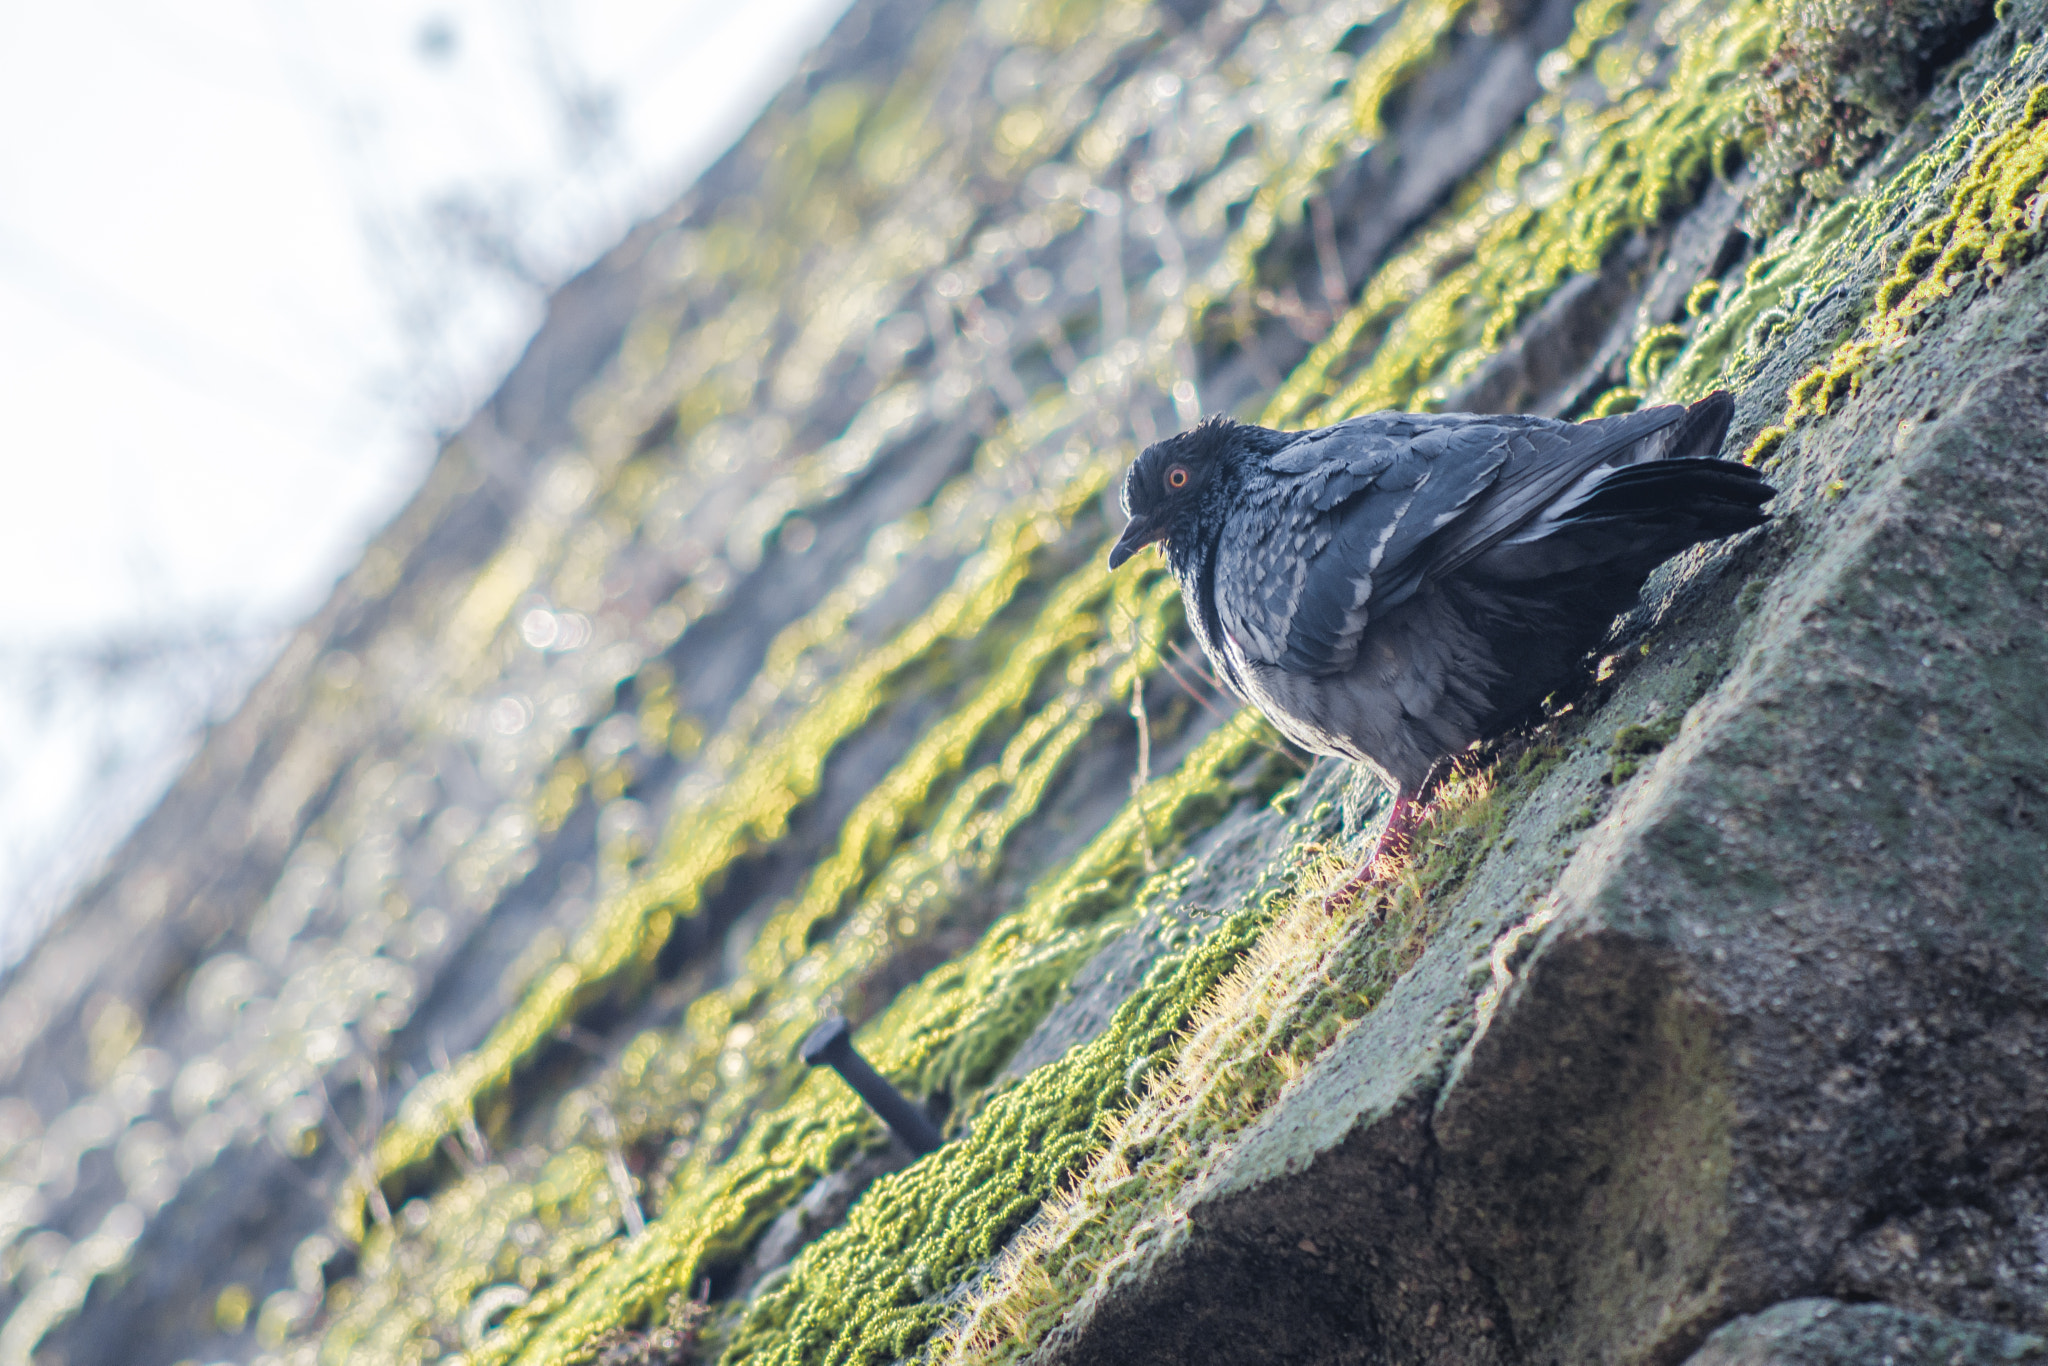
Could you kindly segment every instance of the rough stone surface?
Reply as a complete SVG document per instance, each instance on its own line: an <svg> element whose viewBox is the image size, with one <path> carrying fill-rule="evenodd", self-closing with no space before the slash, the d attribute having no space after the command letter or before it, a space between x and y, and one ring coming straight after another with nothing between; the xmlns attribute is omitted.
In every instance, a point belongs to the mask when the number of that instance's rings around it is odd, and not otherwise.
<svg viewBox="0 0 2048 1366"><path fill-rule="evenodd" d="M1825 1299L1792 1300L1722 1326L1685 1366L1856 1366L1880 1362L1895 1366L1991 1366L2048 1359L2048 1339L1991 1325L1903 1311L1886 1305L1844 1303Z"/></svg>

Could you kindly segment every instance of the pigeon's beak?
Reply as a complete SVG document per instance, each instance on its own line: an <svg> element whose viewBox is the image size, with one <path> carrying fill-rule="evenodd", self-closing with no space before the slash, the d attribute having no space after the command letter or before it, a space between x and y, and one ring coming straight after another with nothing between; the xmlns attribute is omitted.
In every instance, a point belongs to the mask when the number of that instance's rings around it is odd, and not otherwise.
<svg viewBox="0 0 2048 1366"><path fill-rule="evenodd" d="M1149 519L1135 514L1130 519L1109 555L1109 566L1112 571L1119 567L1140 549L1165 538L1165 529Z"/></svg>

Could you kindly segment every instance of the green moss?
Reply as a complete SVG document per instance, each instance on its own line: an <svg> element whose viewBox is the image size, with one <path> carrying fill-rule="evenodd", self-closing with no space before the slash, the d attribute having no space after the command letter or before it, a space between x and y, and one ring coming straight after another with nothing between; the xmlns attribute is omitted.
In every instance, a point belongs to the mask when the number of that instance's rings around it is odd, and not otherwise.
<svg viewBox="0 0 2048 1366"><path fill-rule="evenodd" d="M1094 1151L1127 1094L1126 1086L1173 1052L1192 1013L1211 989L1245 955L1275 910L1278 893L1243 906L1198 948L1159 961L1102 1035L994 1098L979 1112L967 1137L872 1189L846 1225L806 1251L785 1280L750 1309L724 1361L882 1362L911 1352L942 1323L948 1311L935 1298L986 1259ZM1172 870L1155 878L1137 901L1169 895L1186 870ZM1067 896L1086 888L1097 855L1066 877ZM1278 860L1281 867L1308 854L1303 842ZM1225 737L1226 752L1244 741Z"/></svg>
<svg viewBox="0 0 2048 1366"><path fill-rule="evenodd" d="M1847 175L1882 139L1901 130L1931 78L1930 64L1942 53L1953 55L1953 39L1990 17L1991 0L1780 0L1782 38L1774 52L1746 81L1753 98L1751 114L1762 131L1756 162L1760 181L1750 203L1753 216L1765 225L1777 223L1803 194L1828 201L1840 195Z"/></svg>
<svg viewBox="0 0 2048 1366"><path fill-rule="evenodd" d="M417 1086L377 1143L371 1158L376 1180L391 1180L434 1158L440 1145L560 1029L632 975L645 974L679 918L695 914L715 880L735 861L782 834L793 811L817 789L832 749L876 713L898 681L946 642L971 639L991 623L1030 577L1034 558L1057 535L1062 522L1035 512L1010 519L956 587L888 645L865 657L771 747L756 754L741 773L702 804L684 806L673 819L669 847L656 873L599 908L563 960L540 977L479 1048ZM870 866L929 793L938 770L957 768L981 727L1028 696L1037 672L1059 660L1087 626L1066 625L1042 635L1027 633L1026 647L941 738L927 740L860 809L842 839L840 856L819 872L824 889L812 904L836 904L852 875ZM1064 623L1087 609L1073 595L1101 597L1108 588L1098 571L1083 575L1054 609ZM1065 515L1085 505L1109 477L1106 463L1066 489ZM344 1228L360 1229L366 1190L359 1179L343 1193L336 1215ZM771 956L784 951L785 939L756 950Z"/></svg>
<svg viewBox="0 0 2048 1366"><path fill-rule="evenodd" d="M1825 416L1911 340L1934 309L1966 285L1992 286L2041 247L2041 207L2048 192L2048 85L2032 88L2012 121L1990 137L1982 122L1986 109L1996 109L2002 93L1994 88L1980 98L1975 116L1963 121L1922 163L1968 157L1965 169L1946 193L1942 209L1912 231L1887 278L1876 288L1871 309L1852 336L1790 386L1783 425L1762 432L1744 457L1753 463L1764 458L1803 420ZM1890 194L1897 197L1920 189L1927 177L1924 164L1915 164L1896 178Z"/></svg>
<svg viewBox="0 0 2048 1366"><path fill-rule="evenodd" d="M1630 412L1639 407L1644 398L1641 390L1623 386L1618 386L1605 391L1591 406L1587 415L1595 418Z"/></svg>
<svg viewBox="0 0 2048 1366"><path fill-rule="evenodd" d="M1161 874L1141 893L1146 848L1175 849L1160 834L1204 827L1235 797L1264 801L1284 780L1286 766L1273 764L1263 723L1246 715L1201 744L1176 774L1155 784L1063 871L1032 895L1024 909L997 923L965 957L924 978L861 1033L861 1048L886 1074L915 1080L913 1088L977 1086L1035 1023L1062 983L1149 900L1170 890L1177 873ZM812 1075L798 1083L779 1107L751 1119L729 1155L709 1152L676 1177L676 1194L644 1237L584 1271L574 1292L516 1312L471 1360L572 1361L608 1327L641 1319L708 1269L741 1253L768 1218L857 1147L878 1140L872 1117L834 1079ZM976 1115L972 1140L950 1146L897 1180L925 1173L912 1204L935 1222L920 1235L943 1246L912 1262L861 1251L867 1262L837 1293L840 1310L867 1324L878 1309L845 1303L881 1286L907 1287L913 1264L937 1285L954 1258L999 1237L1030 1200L1013 1185L963 1161L1019 1161L1020 1134L1029 1130L1033 1154L1025 1169L1050 1172L1087 1151L1089 1127L1076 1121L1073 1096L1048 1110L1038 1092L1006 1091ZM825 1294L807 1275L795 1274L757 1313L772 1314L802 1287ZM1155 1022L1142 1033L1150 1048L1162 1047L1172 1030ZM877 1190L861 1202L862 1211L889 1199ZM1095 1086L1090 1104L1107 1104L1108 1096ZM898 1237L912 1231L898 1214Z"/></svg>
<svg viewBox="0 0 2048 1366"><path fill-rule="evenodd" d="M1457 773L1441 788L1414 841L1415 857L1354 897L1340 890L1353 873L1347 861L1311 843L1296 844L1284 854L1298 871L1290 886L1256 908L1263 925L1255 951L1221 980L1202 972L1206 993L1172 1056L1153 1062L1143 1093L1102 1129L1102 1144L1089 1165L977 1290L930 1356L954 1365L1024 1359L1082 1297L1173 1248L1188 1231L1184 1206L1197 1181L1280 1098L1281 1092L1380 1000L1448 920L1468 876L1498 843L1518 799L1540 782L1557 760L1556 751L1534 747L1483 770Z"/></svg>
<svg viewBox="0 0 2048 1366"><path fill-rule="evenodd" d="M1639 391L1647 390L1653 386L1682 349L1686 340L1686 330L1674 323L1648 329L1640 338L1627 364L1628 385Z"/></svg>
<svg viewBox="0 0 2048 1366"><path fill-rule="evenodd" d="M1761 465L1773 458L1791 432L1787 425L1773 425L1760 430L1742 456L1743 462L1753 465Z"/></svg>
<svg viewBox="0 0 2048 1366"><path fill-rule="evenodd" d="M1528 133L1504 150L1470 193L1369 280L1359 303L1340 319L1267 407L1268 421L1321 423L1377 408L1430 406L1478 369L1559 286L1576 274L1599 269L1608 252L1631 233L1662 222L1691 204L1741 136L1743 99L1735 77L1769 49L1775 17L1759 0L1698 18L1678 37L1675 69L1667 89L1636 89L1604 108L1591 111L1550 96L1530 112ZM1581 10L1589 33L1612 24L1613 6ZM1347 378L1344 368L1362 352L1365 364Z"/></svg>
<svg viewBox="0 0 2048 1366"><path fill-rule="evenodd" d="M879 962L932 934L956 899L990 877L1011 831L1035 810L1050 781L1102 721L1104 699L1127 695L1134 674L1157 666L1153 644L1178 627L1178 593L1161 572L1108 576L1094 556L1051 599L1008 659L959 710L931 730L843 825L838 849L762 930L736 982L698 997L675 1035L648 1034L627 1048L610 1081L570 1094L558 1115L553 1145L591 1156L584 1169L604 1239L617 1227L620 1209L602 1154L625 1144L681 1142L687 1156L667 1180L666 1207L682 1205L720 1187L744 1156L721 1160L766 1112L787 1101L803 1078L791 1062L796 1041L834 1001L857 1013L860 982ZM1234 791L1226 781L1214 794L1180 783L1153 790L1114 831L1122 861L1097 851L1079 864L1080 884L1055 889L1045 926L1071 935L1057 952L1043 947L1006 967L1001 982L946 1003L977 1011L974 1024L928 1059L929 1089L959 1095L984 1082L1095 941L1094 924L1129 907L1133 850L1172 849ZM806 1165L760 1169L745 1196L724 1199L703 1253L715 1262L736 1255L795 1192L864 1138L866 1117L856 1112L835 1117L843 1132ZM434 1293L457 1304L492 1278L489 1268L505 1256L504 1227L470 1217L465 1182L432 1203ZM329 1351L360 1352L388 1326L409 1320L392 1297L418 1293L420 1275L396 1279L371 1266L364 1279L377 1287L339 1316L326 1335ZM516 1343L518 1325L545 1319L561 1306L556 1294L542 1293L503 1331ZM962 774L959 764L991 730L1010 734L987 764ZM911 841L905 813L937 803ZM550 1263L528 1285L567 1275L569 1267ZM580 1256L592 1251L592 1241L556 1239ZM589 1132L594 1114L613 1132L608 1141ZM1040 688L1049 673L1065 680L1048 695ZM843 911L858 885L860 900L850 917ZM984 944L1007 944L1015 926ZM595 1270L578 1265L577 1282Z"/></svg>
<svg viewBox="0 0 2048 1366"><path fill-rule="evenodd" d="M1608 748L1610 762L1604 781L1613 786L1619 786L1633 776L1649 758L1662 750L1676 734L1683 720L1683 715L1674 715L1652 723L1632 723L1620 727Z"/></svg>
<svg viewBox="0 0 2048 1366"><path fill-rule="evenodd" d="M664 1259L678 1289L700 1268L727 1264L800 1189L876 1138L871 1117L834 1085L818 1085L789 1064L795 1038L829 1003L832 986L873 956L862 936L843 933L818 946L779 980L751 979L715 996L735 1024L706 1034L703 1008L672 1039L654 1035L626 1050L609 1100L625 1122L629 1103L652 1104L687 1133L691 1111L710 1106L694 1130L695 1143L641 1252ZM1263 800L1289 777L1290 766L1276 763L1260 724L1246 716L1200 747L1173 777L1156 783L1070 866L1031 897L1028 910L999 923L967 957L932 974L862 1036L869 1055L916 1091L943 1090L963 1099L1014 1048L1075 969L1143 908L1139 885L1148 851L1170 857L1186 832L1203 828L1233 799ZM646 1308L639 1297L622 1302L613 1266L619 1210L601 1149L569 1140L543 1183L579 1211L575 1219L530 1216L542 1182L496 1169L467 1178L435 1197L420 1219L371 1234L361 1297L340 1311L324 1342L328 1360L398 1359L426 1324L460 1322L462 1309L485 1284L511 1282L535 1293L471 1352L475 1361L572 1359L581 1336L634 1320ZM578 1092L563 1108L588 1110L600 1097ZM1165 895L1173 881L1163 877L1146 895ZM544 1264L521 1252L526 1247L547 1252Z"/></svg>

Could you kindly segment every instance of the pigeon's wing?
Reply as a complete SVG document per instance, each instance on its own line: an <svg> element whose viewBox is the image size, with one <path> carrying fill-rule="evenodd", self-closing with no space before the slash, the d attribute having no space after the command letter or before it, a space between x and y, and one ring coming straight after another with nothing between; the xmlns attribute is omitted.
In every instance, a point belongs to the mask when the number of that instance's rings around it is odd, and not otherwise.
<svg viewBox="0 0 2048 1366"><path fill-rule="evenodd" d="M1522 424L1467 419L1458 423L1404 415L1377 415L1304 435L1266 460L1267 477L1253 480L1219 540L1213 591L1220 623L1250 659L1318 677L1344 671L1355 661L1360 637L1370 619L1413 594L1427 565L1421 544L1463 513L1490 487L1506 460L1504 436Z"/></svg>
<svg viewBox="0 0 2048 1366"><path fill-rule="evenodd" d="M1254 497L1285 500L1324 513L1374 484L1405 451L1418 432L1417 422L1408 414L1372 414L1333 426L1299 433L1295 439L1266 458L1265 469L1276 478L1253 484Z"/></svg>
<svg viewBox="0 0 2048 1366"><path fill-rule="evenodd" d="M1507 459L1498 479L1471 507L1470 515L1457 520L1430 547L1427 573L1441 577L1462 568L1545 512L1595 471L1657 457L1664 452L1654 437L1671 431L1688 413L1682 405L1663 405L1619 416L1576 423L1549 422L1527 423L1506 434L1504 450Z"/></svg>

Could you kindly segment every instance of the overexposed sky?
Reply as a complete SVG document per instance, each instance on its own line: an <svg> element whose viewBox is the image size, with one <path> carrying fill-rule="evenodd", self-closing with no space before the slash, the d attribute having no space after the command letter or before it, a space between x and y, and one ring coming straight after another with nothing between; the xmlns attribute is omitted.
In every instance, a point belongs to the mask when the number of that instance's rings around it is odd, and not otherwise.
<svg viewBox="0 0 2048 1366"><path fill-rule="evenodd" d="M543 293L668 202L743 129L845 7L846 0L468 0L328 0L70 0L0 7L0 960L157 796L186 754L205 707L231 700L290 624L313 608L424 473L436 440L486 397L538 323Z"/></svg>

